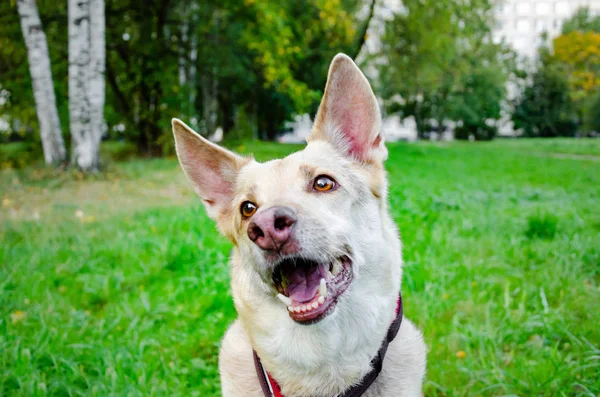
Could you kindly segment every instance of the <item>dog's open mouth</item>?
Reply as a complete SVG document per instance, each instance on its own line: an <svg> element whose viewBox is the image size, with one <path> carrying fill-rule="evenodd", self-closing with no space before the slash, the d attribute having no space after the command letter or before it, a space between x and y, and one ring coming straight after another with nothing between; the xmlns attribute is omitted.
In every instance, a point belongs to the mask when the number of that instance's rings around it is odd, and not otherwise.
<svg viewBox="0 0 600 397"><path fill-rule="evenodd" d="M332 312L337 302L338 297L348 288L353 276L351 259L347 256L342 256L331 262L318 262L297 257L287 258L278 263L273 272L272 277L275 287L279 293L278 297L287 307L290 316L293 320L306 324L310 324L319 321Z"/></svg>

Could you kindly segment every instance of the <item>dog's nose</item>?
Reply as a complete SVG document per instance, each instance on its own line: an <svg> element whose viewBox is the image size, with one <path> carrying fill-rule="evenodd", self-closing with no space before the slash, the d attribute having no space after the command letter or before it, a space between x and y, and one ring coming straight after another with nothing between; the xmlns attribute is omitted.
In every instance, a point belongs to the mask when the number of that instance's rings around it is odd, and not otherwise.
<svg viewBox="0 0 600 397"><path fill-rule="evenodd" d="M268 250L281 249L293 234L293 226L297 220L295 211L292 208L280 206L276 206L267 209L256 214L253 218L248 227L248 237L263 250Z"/></svg>

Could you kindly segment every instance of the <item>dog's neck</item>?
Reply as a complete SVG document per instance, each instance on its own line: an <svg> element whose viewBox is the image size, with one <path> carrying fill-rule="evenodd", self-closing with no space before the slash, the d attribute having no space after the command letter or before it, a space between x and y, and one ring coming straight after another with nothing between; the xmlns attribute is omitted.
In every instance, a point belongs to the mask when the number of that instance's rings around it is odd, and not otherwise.
<svg viewBox="0 0 600 397"><path fill-rule="evenodd" d="M330 397L346 390L365 376L371 370L370 361L377 353L395 315L400 279L400 259L385 267L386 271L376 277L371 274L360 275L360 282L354 282L349 289L340 299L334 313L317 324L305 325L295 323L277 301L269 299L257 301L256 296L265 296L265 291L259 287L251 271L238 268L233 279L235 303L242 323L250 338L253 347L261 359L263 366L277 381L286 397L305 396ZM245 288L235 288L236 284L243 284Z"/></svg>

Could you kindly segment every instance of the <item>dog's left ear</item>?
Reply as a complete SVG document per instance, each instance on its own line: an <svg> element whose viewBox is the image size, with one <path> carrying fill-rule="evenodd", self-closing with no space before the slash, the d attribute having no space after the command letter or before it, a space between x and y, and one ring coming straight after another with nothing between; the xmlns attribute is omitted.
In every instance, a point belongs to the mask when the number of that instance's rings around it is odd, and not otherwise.
<svg viewBox="0 0 600 397"><path fill-rule="evenodd" d="M343 54L337 54L334 58L330 66L324 95L317 114L314 127L309 140L326 140L344 153L361 162L383 162L387 157L387 151L381 131L381 116L378 104L369 83L366 78L350 57Z"/></svg>
<svg viewBox="0 0 600 397"><path fill-rule="evenodd" d="M198 196L202 199L208 214L212 219L217 220L221 214L229 208L232 200L234 187L238 172L249 160L219 146L207 140L195 132L179 119L173 119L172 123L177 155L183 170Z"/></svg>

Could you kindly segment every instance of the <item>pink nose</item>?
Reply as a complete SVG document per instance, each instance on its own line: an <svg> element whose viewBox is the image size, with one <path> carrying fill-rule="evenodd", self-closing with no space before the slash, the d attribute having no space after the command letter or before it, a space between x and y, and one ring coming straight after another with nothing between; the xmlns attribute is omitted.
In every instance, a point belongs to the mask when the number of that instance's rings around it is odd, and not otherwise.
<svg viewBox="0 0 600 397"><path fill-rule="evenodd" d="M294 210L288 207L276 206L267 209L256 214L253 218L248 227L248 237L263 250L280 250L289 241L293 234L293 226L296 222L296 215Z"/></svg>

